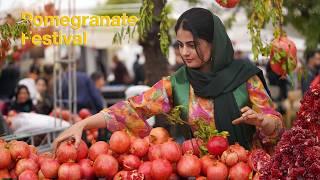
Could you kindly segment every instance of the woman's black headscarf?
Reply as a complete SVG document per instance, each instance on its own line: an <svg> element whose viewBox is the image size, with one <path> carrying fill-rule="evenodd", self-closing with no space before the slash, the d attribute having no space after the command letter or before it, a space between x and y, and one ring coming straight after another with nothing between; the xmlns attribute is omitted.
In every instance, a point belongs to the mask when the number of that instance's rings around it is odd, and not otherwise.
<svg viewBox="0 0 320 180"><path fill-rule="evenodd" d="M180 28L190 31L193 35L195 41L200 38L212 43L211 62L211 72L207 73L202 72L196 69L186 68L187 77L193 88L196 95L205 98L213 99L214 105L214 115L216 128L220 131L227 131L231 134L228 139L230 143L238 142L243 146L250 148L255 127L243 124L239 125L233 125L231 121L241 116L241 114L233 93L234 90L244 83L251 77L255 75L258 75L264 84L267 91L269 93L261 70L251 63L244 61L234 61L233 57L234 53L232 44L226 32L223 24L219 18L208 10L201 8L193 8L183 13L178 20L175 28L176 32ZM201 59L201 54L197 51L197 52Z"/></svg>
<svg viewBox="0 0 320 180"><path fill-rule="evenodd" d="M11 106L10 110L14 110L18 112L30 112L34 110L34 106L30 97L30 94L28 89L27 86L23 85L19 85L17 88L15 96L15 99ZM19 92L23 89L27 89L26 90L29 95L29 99L25 102L21 103L18 102L18 96Z"/></svg>

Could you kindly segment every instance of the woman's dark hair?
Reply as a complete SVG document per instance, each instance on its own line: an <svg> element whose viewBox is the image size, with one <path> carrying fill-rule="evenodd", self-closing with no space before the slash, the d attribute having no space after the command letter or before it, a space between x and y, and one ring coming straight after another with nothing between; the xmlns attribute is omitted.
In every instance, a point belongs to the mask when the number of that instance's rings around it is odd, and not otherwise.
<svg viewBox="0 0 320 180"><path fill-rule="evenodd" d="M28 86L22 85L18 85L16 89L15 95L16 101L18 99L18 95L19 93L22 89L26 89L27 92L30 97L30 93L28 88L26 87Z"/></svg>
<svg viewBox="0 0 320 180"><path fill-rule="evenodd" d="M193 8L184 12L179 18L175 26L175 32L177 33L180 28L184 30L189 31L192 33L195 43L196 50L198 55L202 60L201 56L199 56L198 47L197 49L198 40L199 38L205 40L209 43L212 43L213 39L214 25L212 13L209 10L201 8Z"/></svg>

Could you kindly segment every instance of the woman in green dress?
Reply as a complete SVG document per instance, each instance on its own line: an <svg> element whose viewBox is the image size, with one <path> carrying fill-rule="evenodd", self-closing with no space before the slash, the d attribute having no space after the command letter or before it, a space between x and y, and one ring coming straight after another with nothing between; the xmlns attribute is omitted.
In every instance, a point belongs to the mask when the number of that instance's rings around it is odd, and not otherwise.
<svg viewBox="0 0 320 180"><path fill-rule="evenodd" d="M149 127L145 120L154 115L164 113L168 113L174 106L181 105L185 107L182 116L184 120L191 123L196 120L200 119L204 120L207 124L221 131L228 131L230 135L228 138L230 144L238 142L249 150L254 145L259 145L265 147L272 147L276 142L283 127L281 115L275 110L261 70L249 62L243 61L234 61L233 58L234 51L230 40L220 19L208 10L201 8L192 8L183 13L179 18L175 27L176 35L179 51L185 65L178 70L170 77L165 77L158 82L150 89L139 95L117 103L86 119L75 124L61 134L54 142L54 146L68 138L73 137L78 145L83 130L94 128L107 128L111 131L116 131L126 128L135 135L142 137L146 136L150 131L151 127ZM190 138L196 127L192 127L191 136L189 126L176 126L173 129L172 133L176 137Z"/></svg>

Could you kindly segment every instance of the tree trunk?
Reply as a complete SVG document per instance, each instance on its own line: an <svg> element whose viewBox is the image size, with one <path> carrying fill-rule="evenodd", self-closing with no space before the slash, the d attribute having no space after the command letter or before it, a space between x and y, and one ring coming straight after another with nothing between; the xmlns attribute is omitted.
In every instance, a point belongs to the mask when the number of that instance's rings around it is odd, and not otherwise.
<svg viewBox="0 0 320 180"><path fill-rule="evenodd" d="M158 33L160 32L160 22L153 20L153 24L150 30L147 34L144 41L140 41L140 45L142 45L145 58L146 59L144 67L145 73L145 83L150 86L151 86L161 79L163 77L168 75L168 61L164 54L161 52L160 45L159 37ZM160 17L160 14L166 3L166 0L165 1L161 0L152 0L154 4L154 16L159 17Z"/></svg>

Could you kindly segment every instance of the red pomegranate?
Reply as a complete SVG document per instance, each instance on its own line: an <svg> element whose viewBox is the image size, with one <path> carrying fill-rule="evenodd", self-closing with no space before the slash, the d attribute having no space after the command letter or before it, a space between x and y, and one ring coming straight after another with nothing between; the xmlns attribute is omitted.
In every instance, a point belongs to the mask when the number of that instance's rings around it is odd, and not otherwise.
<svg viewBox="0 0 320 180"><path fill-rule="evenodd" d="M151 170L152 162L148 161L144 162L140 165L140 166L138 170L138 172L144 174L145 179L148 180L152 180Z"/></svg>
<svg viewBox="0 0 320 180"><path fill-rule="evenodd" d="M177 162L179 161L182 155L182 152L179 144L173 141L169 141L164 143L160 145L161 149L161 154L162 158L166 159L172 163Z"/></svg>
<svg viewBox="0 0 320 180"><path fill-rule="evenodd" d="M167 130L161 127L155 127L157 128L153 128L150 132L149 137L149 142L153 144L161 144L169 140L170 136Z"/></svg>
<svg viewBox="0 0 320 180"><path fill-rule="evenodd" d="M88 155L90 159L94 161L98 155L103 154L108 154L109 147L108 143L107 143L103 141L99 141L95 143L89 148L89 152Z"/></svg>
<svg viewBox="0 0 320 180"><path fill-rule="evenodd" d="M227 149L229 145L227 138L220 136L212 136L214 137L210 138L207 144L207 148L209 153L213 155L221 155L226 149L227 151Z"/></svg>
<svg viewBox="0 0 320 180"><path fill-rule="evenodd" d="M167 180L170 176L172 173L172 166L168 160L162 159L157 159L153 161L152 160L151 169L151 173L152 179L157 180Z"/></svg>
<svg viewBox="0 0 320 180"><path fill-rule="evenodd" d="M206 155L200 158L201 164L201 170L203 175L206 175L207 173L207 168L215 162L216 162L216 159L212 158L214 157L210 155Z"/></svg>
<svg viewBox="0 0 320 180"><path fill-rule="evenodd" d="M30 154L30 150L28 144L22 141L11 141L9 144L9 149L12 159L16 161L20 159L27 158L28 158Z"/></svg>
<svg viewBox="0 0 320 180"><path fill-rule="evenodd" d="M254 170L254 171L259 172L261 168L267 164L271 159L270 155L265 152L264 150L260 149L254 149L256 150L252 150L249 156L248 161L249 166Z"/></svg>
<svg viewBox="0 0 320 180"><path fill-rule="evenodd" d="M37 173L34 172L30 170L26 170L24 171L20 174L18 179L21 180L38 180L38 178Z"/></svg>
<svg viewBox="0 0 320 180"><path fill-rule="evenodd" d="M84 119L90 116L91 116L91 112L87 109L86 108L82 108L79 112L79 117L82 119Z"/></svg>
<svg viewBox="0 0 320 180"><path fill-rule="evenodd" d="M187 154L186 153L190 154L190 153L195 155L199 157L200 155L200 147L202 144L203 143L202 140L194 138L192 139L190 139L183 142L182 146L182 150L183 154Z"/></svg>
<svg viewBox="0 0 320 180"><path fill-rule="evenodd" d="M216 0L217 3L221 6L225 8L232 8L236 6L239 2L241 0Z"/></svg>
<svg viewBox="0 0 320 180"><path fill-rule="evenodd" d="M130 138L128 134L126 132L122 131L116 131L111 135L109 143L110 144L110 148L113 152L120 153L118 154L124 153L128 151L130 147Z"/></svg>
<svg viewBox="0 0 320 180"><path fill-rule="evenodd" d="M58 172L60 165L58 161L54 159L46 159L42 162L41 167L41 171L44 176L44 177L49 178L56 178L58 176Z"/></svg>
<svg viewBox="0 0 320 180"><path fill-rule="evenodd" d="M3 147L0 147L0 169L3 169L8 168L12 161L10 151L7 149Z"/></svg>
<svg viewBox="0 0 320 180"><path fill-rule="evenodd" d="M141 160L136 156L134 155L126 155L123 159L123 166L124 170L133 170L138 169L141 164Z"/></svg>
<svg viewBox="0 0 320 180"><path fill-rule="evenodd" d="M230 168L229 175L229 179L232 180L248 180L251 172L252 172L251 168L245 163L244 162L240 162L238 163L232 167Z"/></svg>
<svg viewBox="0 0 320 180"><path fill-rule="evenodd" d="M96 175L96 176L101 177L112 177L117 173L118 169L118 163L116 159L112 156L106 154L102 154L98 156L94 162L93 167L94 167L94 171Z"/></svg>
<svg viewBox="0 0 320 180"><path fill-rule="evenodd" d="M226 165L225 164L218 161L215 161L214 163L207 168L207 172L206 172L208 180L226 180L228 176L228 169Z"/></svg>
<svg viewBox="0 0 320 180"><path fill-rule="evenodd" d="M161 147L161 145L159 144L155 144L157 145L152 145L149 149L148 154L148 158L151 162L153 160L162 158Z"/></svg>
<svg viewBox="0 0 320 180"><path fill-rule="evenodd" d="M237 153L234 151L230 149L229 149L225 151L224 151L221 157L221 161L225 164L229 166L232 166L238 163L239 162L239 158Z"/></svg>
<svg viewBox="0 0 320 180"><path fill-rule="evenodd" d="M95 175L93 167L93 161L92 161L89 159L84 159L80 160L78 164L80 165L81 172L83 180L84 179L91 180L95 179Z"/></svg>
<svg viewBox="0 0 320 180"><path fill-rule="evenodd" d="M276 39L272 41L271 46L270 61L271 69L277 74L281 76L285 76L286 74L291 72L296 68L297 64L297 50L294 42L287 38L286 36L282 36L282 37Z"/></svg>
<svg viewBox="0 0 320 180"><path fill-rule="evenodd" d="M130 153L139 157L141 157L145 156L148 152L149 146L148 142L147 142L143 139L137 138L132 141L130 149Z"/></svg>
<svg viewBox="0 0 320 180"><path fill-rule="evenodd" d="M22 172L26 170L30 170L34 172L34 173L38 173L39 169L39 166L38 165L34 160L30 159L22 159L18 161L16 165L15 170L16 175L18 175L19 176Z"/></svg>
<svg viewBox="0 0 320 180"><path fill-rule="evenodd" d="M60 144L56 151L56 157L59 162L59 163L74 162L76 161L78 154L77 150L74 144L74 141L72 140L67 140L69 141L65 141Z"/></svg>
<svg viewBox="0 0 320 180"><path fill-rule="evenodd" d="M241 146L237 143L235 144L230 146L229 149L230 149L237 153L239 160L240 161L247 162L248 156L248 152L249 151L245 150L245 148Z"/></svg>
<svg viewBox="0 0 320 180"><path fill-rule="evenodd" d="M67 162L69 163L63 163L60 167L58 171L58 179L61 180L77 179L81 179L81 172L80 165L76 163L72 162Z"/></svg>
<svg viewBox="0 0 320 180"><path fill-rule="evenodd" d="M88 147L86 143L82 140L81 140L77 150L78 151L77 156L77 161L81 161L79 160L86 158L88 154Z"/></svg>
<svg viewBox="0 0 320 180"><path fill-rule="evenodd" d="M201 170L201 162L199 158L197 156L189 154L186 154L182 156L177 165L177 170L179 175L185 177L196 177L200 174Z"/></svg>

